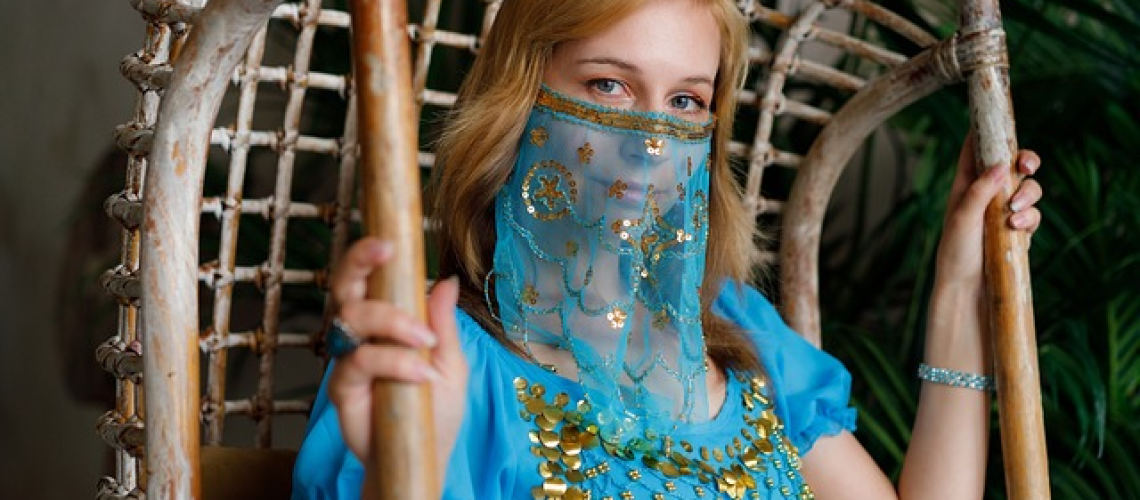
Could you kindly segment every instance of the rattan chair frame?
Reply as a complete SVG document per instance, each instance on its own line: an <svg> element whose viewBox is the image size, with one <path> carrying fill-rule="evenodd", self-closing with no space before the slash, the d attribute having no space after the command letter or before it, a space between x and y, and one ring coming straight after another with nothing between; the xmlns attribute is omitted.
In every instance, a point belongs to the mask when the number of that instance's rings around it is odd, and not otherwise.
<svg viewBox="0 0 1140 500"><path fill-rule="evenodd" d="M323 328L284 332L279 319L284 285L324 286L328 269L347 245L352 225L360 216L352 210L357 169L357 103L350 76L309 71L315 33L320 29L348 29L352 19L347 12L323 8L319 0L290 3L265 0L131 0L149 27L142 51L125 58L120 69L139 92L133 119L116 130L117 143L130 154L124 190L107 199L105 211L124 228L121 264L104 274L103 286L119 300L119 332L96 351L100 364L118 380L116 406L97 422L98 433L116 450L116 475L102 478L96 498L198 498L199 446L222 444L227 415L246 415L256 422L255 448L272 447L274 415L309 412L308 399L275 399L274 373L279 349L308 349L321 356ZM793 16L749 0L737 2L752 21L784 31L773 50L757 45L749 52L753 65L766 73L756 87L741 91L740 105L758 110L755 136L748 142L734 142L730 151L746 162L745 202L754 215L771 214L784 218L780 243L782 311L790 325L818 346L820 338L817 274L820 233L827 201L845 164L868 134L892 114L943 86L968 79L984 166L1009 165L1016 150L1005 73L1004 37L996 1L964 0L960 33L942 42L894 14L864 0L814 0ZM441 47L475 53L501 2L486 0L479 35L440 29L441 0L422 2L423 20L407 28L416 51L413 76L417 113L425 106L448 107L456 101L454 92L428 87L433 52ZM296 269L285 266L290 220L318 219L331 227L326 269ZM337 162L335 198L321 203L293 202L291 195L297 154L325 155ZM847 9L911 41L919 52L912 58L823 26L819 17L830 9ZM995 319L998 332L1014 331L1011 349L1032 364L998 374L1002 392L1024 393L1019 382L1036 375L1031 314L1020 308L1013 319ZM309 91L333 92L347 100L342 135L326 138L302 133L302 109ZM259 265L238 265L236 250L242 216L262 217L272 227L267 259ZM800 49L808 42L819 42L881 67L881 74L871 79L800 58ZM225 386L229 350L244 348L256 356L259 372L256 392L248 398L230 398ZM792 99L784 90L794 78L822 83L853 94L846 104L833 113ZM777 119L801 119L824 127L806 155L777 149L770 143ZM246 199L243 189L250 152L266 148L277 155L273 194ZM234 286L254 283L265 297L259 327L235 332L231 326ZM291 64L285 67L264 65L267 20L292 24L298 34ZM282 85L287 95L282 123L275 131L253 127L259 86ZM229 155L225 194L204 197L202 185L211 144ZM760 188L769 167L796 169L796 181L787 202L764 198ZM218 259L200 263L198 236L202 216L214 216L221 227ZM1034 456L1044 456L1040 423L1006 423L1006 415L1033 410L1032 390L1018 409L1002 411L1003 441L1007 429L1028 428L1017 440L1042 442ZM1042 498L1041 463L1029 463L1030 480L1011 478L1011 498ZM228 84L237 87L236 119L229 127L214 124ZM1027 266L1016 261L1002 286L1017 291L1023 307L1028 283ZM207 287L213 305L207 327L199 327L199 286ZM994 251L1023 255L1027 242L1015 240ZM208 358L205 393L199 383L200 352ZM417 155L421 166L430 167L434 156L426 149Z"/></svg>

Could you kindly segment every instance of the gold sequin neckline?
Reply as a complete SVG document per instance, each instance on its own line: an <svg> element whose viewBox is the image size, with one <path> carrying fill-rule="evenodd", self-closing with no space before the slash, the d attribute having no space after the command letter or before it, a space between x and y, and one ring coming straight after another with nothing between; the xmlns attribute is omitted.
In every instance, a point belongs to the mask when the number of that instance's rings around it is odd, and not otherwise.
<svg viewBox="0 0 1140 500"><path fill-rule="evenodd" d="M589 402L574 401L565 393L549 396L544 385L518 376L514 381L520 417L535 426L528 433L532 453L541 461L537 471L542 482L531 490L533 498L577 499L694 498L779 498L812 499L813 495L799 473L800 461L798 452L785 435L782 422L776 416L768 387L764 379L735 376L739 384L726 383L729 398L740 397L741 409L730 408L727 399L717 418L709 423L720 424L721 417L732 418L728 413L743 414L738 435L717 447L695 446L688 441L667 435L650 435L623 441L606 432L614 423L594 421ZM628 479L620 492L598 490L599 483L613 487L615 472Z"/></svg>

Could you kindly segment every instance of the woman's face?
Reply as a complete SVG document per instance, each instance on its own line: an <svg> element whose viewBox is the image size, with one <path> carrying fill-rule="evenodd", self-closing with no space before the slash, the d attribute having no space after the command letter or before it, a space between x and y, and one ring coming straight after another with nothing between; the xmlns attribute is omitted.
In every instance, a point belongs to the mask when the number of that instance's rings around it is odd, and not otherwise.
<svg viewBox="0 0 1140 500"><path fill-rule="evenodd" d="M556 46L544 74L544 84L560 93L597 104L616 108L647 112L663 112L689 121L705 122L709 117L719 62L721 38L717 24L708 8L692 0L653 0L604 31L588 38L562 43Z"/></svg>
<svg viewBox="0 0 1140 500"><path fill-rule="evenodd" d="M557 92L589 103L630 111L662 113L691 122L703 123L709 120L720 56L720 30L709 8L693 0L652 0L609 28L588 38L561 43L555 47L544 73L544 84ZM664 213L675 203L680 184L686 181L676 167L678 151L663 151L650 147L644 138L629 138L618 142L592 139L593 161L577 172L590 185L603 190L622 189L622 195L607 201L605 212L615 218L639 218L645 209L647 193L652 191L657 208ZM703 162L706 158L696 157L693 162Z"/></svg>

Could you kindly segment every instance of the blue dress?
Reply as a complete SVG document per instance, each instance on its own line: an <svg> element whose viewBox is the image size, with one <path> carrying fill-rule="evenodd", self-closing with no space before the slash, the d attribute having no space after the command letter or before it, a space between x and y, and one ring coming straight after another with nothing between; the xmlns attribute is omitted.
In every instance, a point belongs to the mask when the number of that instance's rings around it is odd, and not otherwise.
<svg viewBox="0 0 1140 500"><path fill-rule="evenodd" d="M804 341L786 326L770 303L753 288L728 286L713 306L718 313L742 327L756 343L767 377L730 373L727 379L727 397L721 411L709 422L682 424L667 436L651 436L619 446L599 438L578 384L541 368L509 351L462 311L458 313L460 340L470 368L467 406L460 434L447 468L443 499L502 500L544 498L586 499L813 498L799 473L800 455L808 452L818 437L855 429L855 410L848 407L850 375L839 361ZM295 465L293 499L359 499L364 470L343 442L335 409L326 396L327 376L316 399L306 435Z"/></svg>

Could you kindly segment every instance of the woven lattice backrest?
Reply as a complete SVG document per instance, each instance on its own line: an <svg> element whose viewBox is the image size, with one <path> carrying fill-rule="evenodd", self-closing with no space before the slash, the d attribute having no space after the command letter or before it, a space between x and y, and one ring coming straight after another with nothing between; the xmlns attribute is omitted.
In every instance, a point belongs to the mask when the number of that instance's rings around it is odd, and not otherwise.
<svg viewBox="0 0 1140 500"><path fill-rule="evenodd" d="M132 0L148 25L143 49L123 60L121 71L140 91L133 119L117 131L118 143L130 154L125 189L107 199L106 210L124 228L122 263L104 276L104 286L120 299L120 330L97 352L100 363L119 380L116 408L102 417L97 429L118 455L115 476L101 481L99 498L125 498L146 490L144 473L184 475L177 467L142 462L158 448L197 457L197 440L168 444L151 422L184 419L159 412L182 411L190 395L173 394L185 386L197 388L199 361L202 380L200 407L189 409L202 424L201 443L294 448L324 366L322 337L329 315L324 293L328 272L353 236L357 138L348 51L350 16L339 2L283 3L245 0L246 7L204 5L203 1ZM855 16L912 42L914 54L937 41L911 24L867 1L809 1L781 11L755 0L737 2L754 23L752 78L741 96L740 131L732 151L738 157L749 209L759 216L778 216L796 202L764 197L763 185L769 167L802 171L818 163L837 173L863 137L889 113L961 75L953 48L923 52L917 68L937 67L928 79L913 78L903 95L894 87L868 89L869 78L911 63L907 56L821 25L820 16ZM423 119L422 144L430 144L445 110L453 103L463 67L472 60L500 2L442 1L413 2L409 31L416 57L414 83ZM773 138L786 119L816 124L825 139L837 118L847 131L838 148L791 151L773 145ZM252 40L242 54L202 58L186 34L197 31L251 33ZM863 119L846 118L835 99L813 102L812 86L829 86L842 95L874 94L866 99L892 100ZM230 81L216 121L200 117L209 90L186 97L168 86L212 78ZM171 217L186 220L199 259L187 265L165 249ZM186 366L166 366L167 344L184 343L181 332L193 332L194 359ZM190 289L144 301L144 279L185 289L184 269L196 270ZM178 185L198 205L193 214L172 214L156 205L177 197ZM198 151L187 143L208 128L209 146L206 166L193 166ZM179 301L198 301L186 326L172 326L163 319L189 306ZM218 17L239 11L253 19L220 28ZM169 190L155 176L183 175L188 164L191 174ZM836 173L811 188L826 201ZM238 34L205 47L246 47ZM809 223L817 235L823 207L807 209ZM143 234L152 231L157 251L146 253ZM230 57L240 57L235 70L216 75ZM419 159L429 169L434 157L426 146ZM805 53L828 53L825 62L804 59ZM164 385L178 373L186 386ZM194 182L193 168L202 168L201 182ZM849 72L833 66L841 56Z"/></svg>

